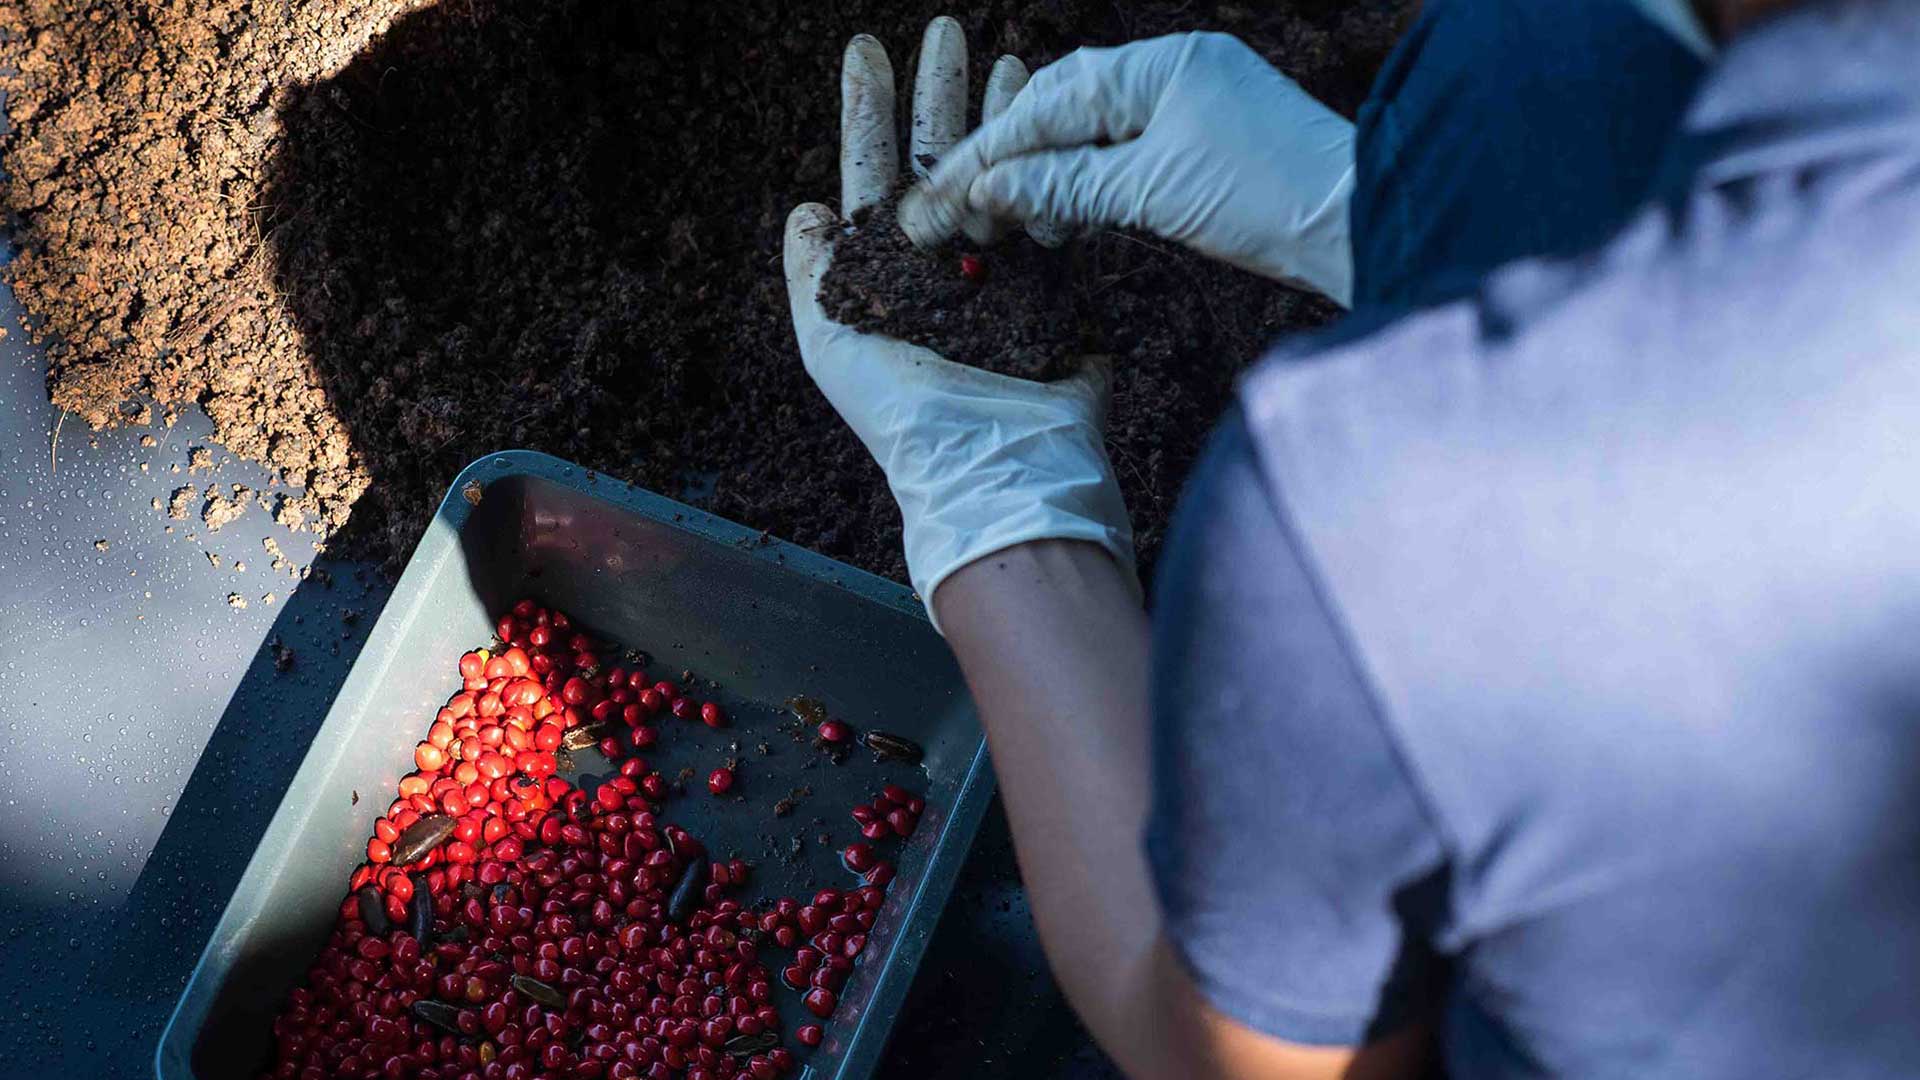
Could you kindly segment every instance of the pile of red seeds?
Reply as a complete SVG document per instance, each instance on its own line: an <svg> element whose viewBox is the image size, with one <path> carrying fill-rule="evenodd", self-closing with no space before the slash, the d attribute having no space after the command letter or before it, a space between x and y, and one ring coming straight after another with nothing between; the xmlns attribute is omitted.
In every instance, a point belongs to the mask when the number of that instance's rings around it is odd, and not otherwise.
<svg viewBox="0 0 1920 1080"><path fill-rule="evenodd" d="M275 1059L263 1076L286 1080L494 1080L778 1077L798 1065L783 1040L764 948L792 949L779 974L813 1016L828 1019L880 910L895 869L864 841L846 848L842 860L865 884L749 906L733 895L752 875L744 860L709 861L701 841L656 816L671 787L644 759L623 752L653 745L662 713L724 727L725 712L635 668L602 665L596 645L563 615L524 600L496 626L500 649L472 651L459 659L464 687L440 710L367 845L368 861L351 876L334 931L274 1024ZM903 837L911 832L925 803L890 784L855 819ZM562 751L591 745L620 765L590 796L559 775ZM810 1022L793 1033L803 1047L819 1046L824 1029ZM707 779L715 795L730 789L734 772L722 767Z"/></svg>

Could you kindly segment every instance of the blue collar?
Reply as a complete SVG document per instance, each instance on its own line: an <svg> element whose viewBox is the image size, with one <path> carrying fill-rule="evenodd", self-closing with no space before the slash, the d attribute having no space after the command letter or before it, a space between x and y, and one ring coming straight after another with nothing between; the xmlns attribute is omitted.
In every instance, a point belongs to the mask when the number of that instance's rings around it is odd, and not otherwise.
<svg viewBox="0 0 1920 1080"><path fill-rule="evenodd" d="M1791 10L1749 29L1727 47L1707 76L1664 162L1657 190L1673 199L1688 192L1839 161L1896 155L1920 157L1920 4L1909 0L1822 0Z"/></svg>

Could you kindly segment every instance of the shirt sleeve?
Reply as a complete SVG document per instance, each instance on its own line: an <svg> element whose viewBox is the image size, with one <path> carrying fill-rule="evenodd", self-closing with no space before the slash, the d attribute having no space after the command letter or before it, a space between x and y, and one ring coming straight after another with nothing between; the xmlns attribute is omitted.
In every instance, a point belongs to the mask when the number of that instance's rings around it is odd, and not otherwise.
<svg viewBox="0 0 1920 1080"><path fill-rule="evenodd" d="M1284 516L1281 501L1270 488L1237 408L1214 436L1183 499L1158 576L1154 620L1154 788L1146 846L1169 940L1205 998L1223 1014L1257 1031L1299 1044L1357 1046L1418 1018L1437 1001L1441 966L1427 944L1446 903L1443 848Z"/></svg>

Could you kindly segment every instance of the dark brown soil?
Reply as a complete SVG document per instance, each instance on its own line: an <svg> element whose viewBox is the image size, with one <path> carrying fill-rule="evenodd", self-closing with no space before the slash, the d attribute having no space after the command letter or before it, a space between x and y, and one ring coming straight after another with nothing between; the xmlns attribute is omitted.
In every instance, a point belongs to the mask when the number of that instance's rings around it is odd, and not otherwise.
<svg viewBox="0 0 1920 1080"><path fill-rule="evenodd" d="M1049 251L1018 229L987 250L976 250L962 239L931 251L918 250L896 224L897 197L858 215L857 229L836 244L832 263L819 289L822 306L828 317L864 332L878 333L926 347L951 360L1020 378L1052 380L1070 372L1075 356L1105 351L1099 343L1099 320L1085 309L1097 306L1093 287L1075 291L1069 250Z"/></svg>
<svg viewBox="0 0 1920 1080"><path fill-rule="evenodd" d="M838 54L851 33L873 31L893 49L903 86L910 85L913 43L943 3L854 0L817 6L772 0L311 0L296 5L236 0L27 0L0 4L0 79L12 128L1 165L19 253L6 274L49 352L51 398L94 426L142 421L145 401L204 407L229 451L271 465L284 485L261 494L281 521L301 522L345 552L403 560L459 467L503 447L534 447L671 494L887 575L901 576L897 512L876 468L803 374L788 326L778 248L788 208L834 192ZM1109 443L1148 560L1204 432L1225 401L1233 375L1279 333L1326 319L1325 304L1144 240L1111 236L1086 246L1084 274L1110 326L1126 330ZM1042 63L1073 48L1200 26L1237 32L1332 105L1351 113L1392 36L1397 3L1308 0L1269 6L1159 0L983 0L960 15L974 50L976 87L1001 51Z"/></svg>

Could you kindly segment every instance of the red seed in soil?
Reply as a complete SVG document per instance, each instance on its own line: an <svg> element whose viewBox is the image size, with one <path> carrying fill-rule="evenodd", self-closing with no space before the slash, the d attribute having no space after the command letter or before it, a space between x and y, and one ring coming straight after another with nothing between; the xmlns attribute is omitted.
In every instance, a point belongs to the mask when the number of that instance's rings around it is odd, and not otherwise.
<svg viewBox="0 0 1920 1080"><path fill-rule="evenodd" d="M986 268L983 261L977 254L965 254L960 257L959 266L962 276L972 283L977 284L984 282L986 275Z"/></svg>
<svg viewBox="0 0 1920 1080"><path fill-rule="evenodd" d="M707 778L707 785L710 792L716 796L726 794L733 786L735 777L732 769L725 767L721 767L713 770Z"/></svg>

